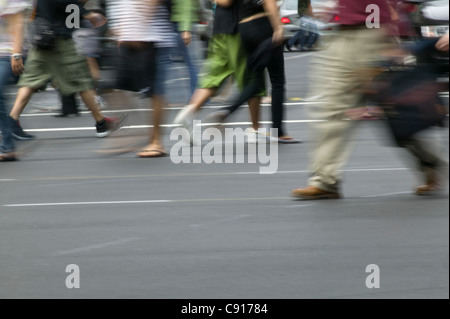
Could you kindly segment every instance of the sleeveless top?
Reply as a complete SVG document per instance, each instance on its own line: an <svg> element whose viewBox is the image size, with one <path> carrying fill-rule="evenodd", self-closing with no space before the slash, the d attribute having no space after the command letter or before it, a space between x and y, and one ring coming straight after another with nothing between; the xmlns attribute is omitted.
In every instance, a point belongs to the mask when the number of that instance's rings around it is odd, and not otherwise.
<svg viewBox="0 0 450 319"><path fill-rule="evenodd" d="M255 15L261 13L265 12L263 5L264 0L238 0L239 6L239 19L240 21L244 19Z"/></svg>

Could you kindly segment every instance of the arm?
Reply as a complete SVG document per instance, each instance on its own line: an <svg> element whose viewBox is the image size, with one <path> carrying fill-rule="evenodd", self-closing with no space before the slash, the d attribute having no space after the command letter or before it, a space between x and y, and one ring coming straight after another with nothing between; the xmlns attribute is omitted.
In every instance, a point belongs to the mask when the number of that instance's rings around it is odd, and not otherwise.
<svg viewBox="0 0 450 319"><path fill-rule="evenodd" d="M441 51L448 52L449 50L449 34L448 32L445 36L441 37L441 39L437 42L436 47L437 49Z"/></svg>
<svg viewBox="0 0 450 319"><path fill-rule="evenodd" d="M273 41L275 45L281 45L283 41L284 28L283 27L279 14L278 7L276 1L277 0L265 0L263 4L263 6L267 14L271 24L274 31L273 36Z"/></svg>
<svg viewBox="0 0 450 319"><path fill-rule="evenodd" d="M13 54L22 54L23 41L24 33L24 17L22 12L11 15L7 17L8 25L8 29L11 36L13 40ZM15 75L20 75L24 70L23 59L18 57L17 58L11 57L11 66L13 71Z"/></svg>
<svg viewBox="0 0 450 319"><path fill-rule="evenodd" d="M312 17L314 17L313 9L310 1L308 1L308 7L305 13L305 15Z"/></svg>
<svg viewBox="0 0 450 319"><path fill-rule="evenodd" d="M178 23L178 32L181 32L181 36L185 44L186 45L190 45L192 38L192 27L197 6L196 2L193 0L175 0L173 9L172 20Z"/></svg>

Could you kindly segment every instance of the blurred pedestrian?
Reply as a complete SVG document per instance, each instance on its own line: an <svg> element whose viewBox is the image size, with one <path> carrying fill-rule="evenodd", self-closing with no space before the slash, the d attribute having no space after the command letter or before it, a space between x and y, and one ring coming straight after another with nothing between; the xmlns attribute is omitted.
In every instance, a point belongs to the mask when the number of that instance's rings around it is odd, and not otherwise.
<svg viewBox="0 0 450 319"><path fill-rule="evenodd" d="M173 2L170 0L160 0L151 18L151 31L156 34L155 43L156 52L155 59L156 63L155 68L155 79L153 87L153 94L151 98L153 110L152 115L154 127L149 130L149 144L137 153L137 156L141 158L153 158L166 156L167 152L163 145L161 124L163 123L164 114L164 110L168 105L166 94L166 81L168 76L171 63L171 52L177 45L179 35L170 20L172 11L180 13L184 12L187 13L192 11L192 1L187 1L182 3L179 1ZM192 22L190 14L178 16L178 20L182 29L190 30L189 26ZM185 31L186 42L190 35L190 31Z"/></svg>
<svg viewBox="0 0 450 319"><path fill-rule="evenodd" d="M21 128L18 122L20 116L34 93L51 81L64 97L78 92L96 121L96 137L106 137L119 128L123 119L104 117L95 99L96 95L93 83L85 57L78 54L72 38L73 29L66 24L68 16L67 9L69 5L78 6L80 17L91 21L96 28L102 26L106 21L103 15L89 12L82 7L86 0L37 0L33 15L34 34L32 36L33 46L26 61L25 70L20 79L18 84L20 88L10 115L13 120L12 125L17 128Z"/></svg>
<svg viewBox="0 0 450 319"><path fill-rule="evenodd" d="M142 97L151 99L153 126L149 133L149 144L136 154L142 158L150 158L166 156L167 153L163 146L161 125L163 120L164 108L167 104L165 96L165 83L170 61L170 51L176 44L176 34L170 19L171 1L165 0L147 0L143 1L135 0L109 0L106 5L112 33L117 35L120 54L117 88L122 90L140 92Z"/></svg>
<svg viewBox="0 0 450 319"><path fill-rule="evenodd" d="M364 100L365 92L375 75L373 65L379 62L380 52L389 48L390 44L387 35L389 31L388 25L392 20L391 15L392 11L387 0L371 0L371 4L377 5L380 15L376 18L381 24L373 28L368 28L367 21L373 22L366 10L367 2L359 0L339 0L340 29L338 35L334 36L326 51L317 56L312 72L315 76L313 90L322 95L322 104L311 107L309 111L311 119L315 121L311 125L314 142L310 157L310 166L311 176L308 187L294 190L292 194L295 198L312 200L321 199L336 199L341 198L341 177L340 170L346 163L351 153L353 144L350 139L356 122L346 120L346 114L351 108L356 107ZM414 148L414 154L420 163L421 168L425 173L425 187L418 187L417 193L426 193L437 189L437 168L443 163L437 155L428 149L428 146L413 137L408 143Z"/></svg>
<svg viewBox="0 0 450 319"><path fill-rule="evenodd" d="M286 47L288 51L292 51L292 47L298 46L301 51L304 51L312 49L314 45L319 39L320 37L316 21L315 22L313 8L311 4L311 0L298 0L299 27L299 29L295 35L286 43Z"/></svg>
<svg viewBox="0 0 450 319"><path fill-rule="evenodd" d="M219 0L216 2L228 6L237 1L239 20L238 27L242 43L246 51L248 57L247 64L247 70L251 75L251 79L242 92L234 104L210 115L209 118L215 122L222 123L244 103L250 98L256 95L264 87L265 79L265 70L267 69L271 83L272 89L272 116L273 128L278 130L278 136L272 137L280 143L284 143L288 144L301 142L288 135L284 126L283 122L285 111L285 87L286 81L283 48L283 39L284 29L280 19L277 3L275 0L254 1L252 0Z"/></svg>
<svg viewBox="0 0 450 319"><path fill-rule="evenodd" d="M25 11L31 7L30 1L22 0L8 0L0 2L0 130L2 135L2 139L0 149L0 161L16 161L15 146L13 138L13 129L9 115L9 111L6 106L6 98L4 92L8 84L16 82L24 70L23 59L24 53L23 46Z"/></svg>
<svg viewBox="0 0 450 319"><path fill-rule="evenodd" d="M197 87L198 79L198 71L190 52L189 47L192 42L192 33L193 23L196 19L196 13L198 10L198 5L197 0L170 0L171 6L171 19L174 23L174 27L177 32L177 46L172 50L181 53L183 60L188 68L190 81L190 94L192 95Z"/></svg>
<svg viewBox="0 0 450 319"><path fill-rule="evenodd" d="M189 105L179 112L174 122L188 127L192 127L195 116L206 102L217 93L222 86L226 84L226 80L231 77L237 82L237 85L240 90L244 89L246 78L246 62L247 56L238 33L238 2L224 6L220 0L215 8L213 27L213 35L209 42L207 58L204 64L202 73L206 74L200 81L199 86L191 98ZM252 120L252 124L256 140L259 127L259 112L261 97L265 95L265 90L263 86L254 96L249 97L248 102Z"/></svg>

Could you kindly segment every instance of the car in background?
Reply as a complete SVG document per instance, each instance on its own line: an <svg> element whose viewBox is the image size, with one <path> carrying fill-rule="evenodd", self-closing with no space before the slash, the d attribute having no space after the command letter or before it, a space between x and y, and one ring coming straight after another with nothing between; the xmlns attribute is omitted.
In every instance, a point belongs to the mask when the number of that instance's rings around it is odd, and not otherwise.
<svg viewBox="0 0 450 319"><path fill-rule="evenodd" d="M323 36L330 34L337 27L335 9L338 0L311 0L311 3L316 20L320 35ZM284 0L278 2L279 4L281 21L284 27L285 33L285 43L296 34L299 29L299 20L300 18L298 12L298 0Z"/></svg>

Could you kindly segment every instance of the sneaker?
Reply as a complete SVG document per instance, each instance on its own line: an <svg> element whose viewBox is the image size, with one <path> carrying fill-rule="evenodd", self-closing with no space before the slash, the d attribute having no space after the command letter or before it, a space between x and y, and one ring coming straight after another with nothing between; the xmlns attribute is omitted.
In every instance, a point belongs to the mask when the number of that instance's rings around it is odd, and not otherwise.
<svg viewBox="0 0 450 319"><path fill-rule="evenodd" d="M21 126L19 121L14 120L13 118L9 117L11 125L12 135L15 140L22 141L27 141L36 139L36 137L25 132L23 130Z"/></svg>
<svg viewBox="0 0 450 319"><path fill-rule="evenodd" d="M195 111L193 105L189 105L185 107L177 114L177 115L174 120L174 124L181 125L184 127L188 128L193 125Z"/></svg>
<svg viewBox="0 0 450 319"><path fill-rule="evenodd" d="M60 113L56 115L53 116L56 118L74 118L82 116L80 114L80 113L76 112L78 113Z"/></svg>
<svg viewBox="0 0 450 319"><path fill-rule="evenodd" d="M0 162L10 162L17 161L17 159L15 155L15 153L11 152L6 153L0 152Z"/></svg>
<svg viewBox="0 0 450 319"><path fill-rule="evenodd" d="M127 114L117 118L116 117L112 118L105 117L105 118L102 122L98 122L96 125L96 136L100 138L104 138L108 136L112 133L120 129L123 124L127 118Z"/></svg>
<svg viewBox="0 0 450 319"><path fill-rule="evenodd" d="M287 41L285 45L285 46L288 52L292 52L293 50L292 51L292 47Z"/></svg>
<svg viewBox="0 0 450 319"><path fill-rule="evenodd" d="M281 144L299 144L303 142L299 140L291 137L289 136L285 136L281 137L278 137L277 141Z"/></svg>
<svg viewBox="0 0 450 319"><path fill-rule="evenodd" d="M337 192L331 192L325 191L313 186L311 186L301 189L297 189L292 192L292 196L297 199L313 200L330 199L340 199L341 195Z"/></svg>

